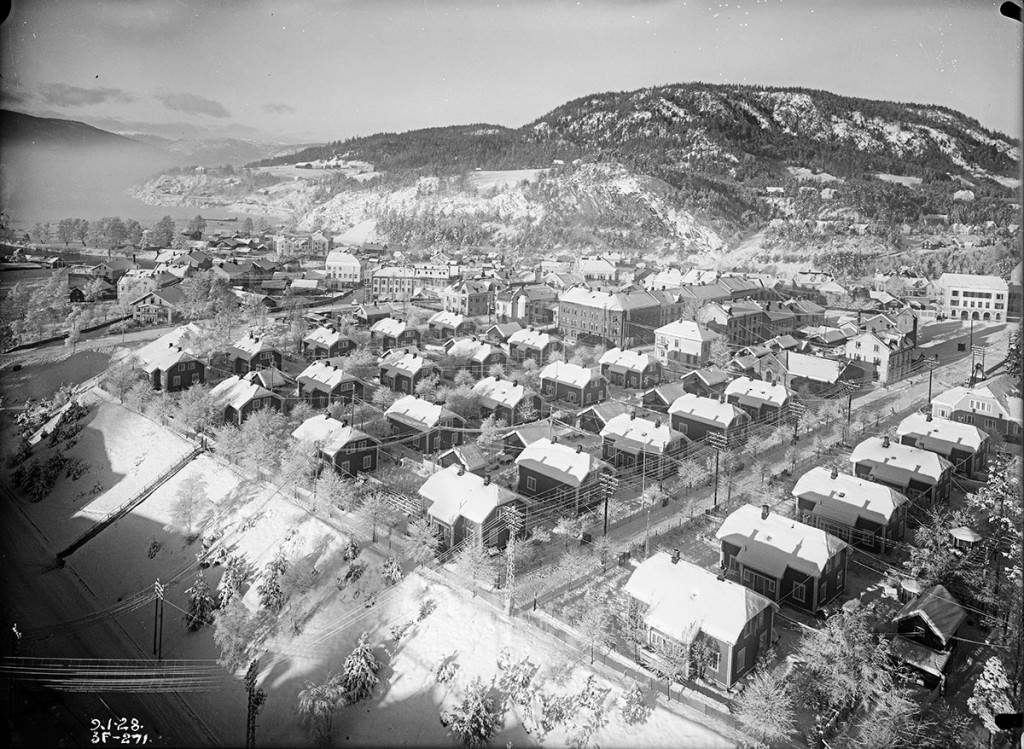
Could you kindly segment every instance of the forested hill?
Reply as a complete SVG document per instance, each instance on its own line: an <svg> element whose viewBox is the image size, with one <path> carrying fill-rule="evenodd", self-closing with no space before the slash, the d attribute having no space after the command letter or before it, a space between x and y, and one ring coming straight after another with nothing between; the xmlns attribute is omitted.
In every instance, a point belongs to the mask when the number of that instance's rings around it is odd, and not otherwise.
<svg viewBox="0 0 1024 749"><path fill-rule="evenodd" d="M945 107L869 100L804 89L691 83L580 97L517 129L484 124L425 129L398 134L386 133L334 142L287 156L261 161L256 165L273 165L341 156L368 161L381 171L429 170L435 173L458 173L472 168L495 169L548 167L554 159L613 159L676 185L684 173L743 182L752 179L769 179L787 165L795 164L846 178L871 171L925 178L949 174L979 178L1016 176L1020 154L1020 142L982 127L976 120Z"/></svg>

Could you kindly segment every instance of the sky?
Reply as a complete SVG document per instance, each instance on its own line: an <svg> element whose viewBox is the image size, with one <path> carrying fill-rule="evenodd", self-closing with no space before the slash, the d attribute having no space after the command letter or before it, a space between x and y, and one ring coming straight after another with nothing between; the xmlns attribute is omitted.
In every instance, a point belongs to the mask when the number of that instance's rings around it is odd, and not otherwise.
<svg viewBox="0 0 1024 749"><path fill-rule="evenodd" d="M4 107L37 115L75 119L116 132L145 132L173 138L236 137L283 143L314 143L379 132L483 122L515 127L531 122L566 101L593 93L691 81L809 87L852 96L950 106L978 119L985 127L1020 138L1022 127L1022 24L999 15L999 0L741 0L733 2L682 0L265 0L14 0L12 13L0 28L0 100Z"/></svg>

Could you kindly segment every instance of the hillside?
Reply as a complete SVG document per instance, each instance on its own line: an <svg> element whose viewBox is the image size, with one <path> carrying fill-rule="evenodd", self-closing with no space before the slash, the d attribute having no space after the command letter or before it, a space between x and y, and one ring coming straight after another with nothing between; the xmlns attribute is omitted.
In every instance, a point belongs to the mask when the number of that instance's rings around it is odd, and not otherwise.
<svg viewBox="0 0 1024 749"><path fill-rule="evenodd" d="M857 234L842 247L869 254L900 249L901 237L923 228L928 214L944 214L949 223L1009 225L1017 220L1013 203L1019 189L1020 142L985 129L975 119L942 107L851 98L820 91L693 83L587 96L572 101L519 128L474 124L352 138L253 163L249 171L280 175L297 163L308 167L287 174L292 181L239 197L236 184L225 184L231 200L221 203L215 174L198 191L183 183L147 185L139 191L147 202L194 205L215 204L292 220L296 228L341 231L371 225L373 236L416 248L488 245L521 250L538 247L615 248L699 255L749 247L752 236L767 249L785 252L827 245L835 231ZM521 174L522 180L480 181L483 174ZM360 175L324 166L369 164Z"/></svg>

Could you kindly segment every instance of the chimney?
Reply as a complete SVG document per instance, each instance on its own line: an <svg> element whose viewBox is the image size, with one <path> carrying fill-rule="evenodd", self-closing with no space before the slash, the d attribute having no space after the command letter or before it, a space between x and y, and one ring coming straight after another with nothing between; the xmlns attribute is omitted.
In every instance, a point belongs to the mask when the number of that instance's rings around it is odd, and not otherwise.
<svg viewBox="0 0 1024 749"><path fill-rule="evenodd" d="M890 440L888 435L883 436L882 447L887 449L890 445Z"/></svg>
<svg viewBox="0 0 1024 749"><path fill-rule="evenodd" d="M577 444L576 449L576 453L579 454L581 453L583 448L582 444Z"/></svg>
<svg viewBox="0 0 1024 749"><path fill-rule="evenodd" d="M831 479L836 480L838 477L838 470L836 467L832 467L830 475Z"/></svg>
<svg viewBox="0 0 1024 749"><path fill-rule="evenodd" d="M488 486L491 482L491 477L489 473L485 474L483 484L484 486Z"/></svg>
<svg viewBox="0 0 1024 749"><path fill-rule="evenodd" d="M173 342L169 342L168 345L169 348L173 348L174 347L174 343Z"/></svg>
<svg viewBox="0 0 1024 749"><path fill-rule="evenodd" d="M630 413L630 420L635 420L637 415L636 409L632 409Z"/></svg>
<svg viewBox="0 0 1024 749"><path fill-rule="evenodd" d="M349 423L347 419L343 419L341 422L341 426L343 427L347 427Z"/></svg>
<svg viewBox="0 0 1024 749"><path fill-rule="evenodd" d="M769 514L769 504L761 504L761 519L764 520L768 518Z"/></svg>
<svg viewBox="0 0 1024 749"><path fill-rule="evenodd" d="M926 416L926 420L927 422L931 422L932 420L932 414L929 412Z"/></svg>
<svg viewBox="0 0 1024 749"><path fill-rule="evenodd" d="M677 564L680 559L680 553L678 548L673 548L671 552L671 556L670 557L672 564Z"/></svg>
<svg viewBox="0 0 1024 749"><path fill-rule="evenodd" d="M464 465L460 464L459 465L457 475L461 476L465 474L465 469Z"/></svg>

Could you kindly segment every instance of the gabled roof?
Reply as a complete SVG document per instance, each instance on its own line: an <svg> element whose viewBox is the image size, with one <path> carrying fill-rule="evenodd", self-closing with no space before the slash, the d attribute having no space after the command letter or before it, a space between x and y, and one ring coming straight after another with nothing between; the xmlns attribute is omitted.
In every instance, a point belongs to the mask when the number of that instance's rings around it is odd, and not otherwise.
<svg viewBox="0 0 1024 749"><path fill-rule="evenodd" d="M261 386L267 389L272 390L276 388L288 387L294 385L296 380L276 367L267 367L260 369L251 371L242 375L242 379L257 383Z"/></svg>
<svg viewBox="0 0 1024 749"><path fill-rule="evenodd" d="M953 448L964 450L977 453L988 438L987 434L974 425L963 423L940 417L932 417L920 412L914 412L903 419L897 428L897 436L901 438L908 435L916 438L917 446L947 456Z"/></svg>
<svg viewBox="0 0 1024 749"><path fill-rule="evenodd" d="M540 373L540 380L550 380L576 387L583 387L598 379L604 379L601 375L588 368L565 362L552 362L544 367Z"/></svg>
<svg viewBox="0 0 1024 749"><path fill-rule="evenodd" d="M924 590L916 597L907 603L895 616L893 622L898 622L917 616L921 618L943 644L947 645L955 635L960 626L967 618L966 612L943 585L934 585Z"/></svg>
<svg viewBox="0 0 1024 749"><path fill-rule="evenodd" d="M409 352L381 366L387 370L387 374L392 375L398 373L402 373L413 376L425 369L435 368L435 364L417 352Z"/></svg>
<svg viewBox="0 0 1024 749"><path fill-rule="evenodd" d="M136 353L138 360L144 364L151 360L155 356L162 356L167 348L172 345L177 346L184 340L188 338L203 338L207 334L198 324L193 322L176 328L161 336L155 340L142 346Z"/></svg>
<svg viewBox="0 0 1024 749"><path fill-rule="evenodd" d="M581 423L588 413L594 415L602 424L606 424L614 418L620 415L629 413L634 407L626 403L619 401L604 401L581 410L577 415L577 424Z"/></svg>
<svg viewBox="0 0 1024 749"><path fill-rule="evenodd" d="M451 465L439 472L432 474L420 488L417 493L431 503L426 510L429 515L446 524L453 525L460 516L475 523L483 523L491 512L502 505L521 499L516 493L486 478L469 471L460 472L461 466Z"/></svg>
<svg viewBox="0 0 1024 749"><path fill-rule="evenodd" d="M545 422L535 422L522 425L517 427L506 436L516 436L524 446L528 445L540 439L553 437L558 438L571 432L570 428L559 425L555 425Z"/></svg>
<svg viewBox="0 0 1024 749"><path fill-rule="evenodd" d="M488 466L489 460L480 447L474 443L454 446L437 457L439 461L443 460L447 455L452 455L469 471L475 472L484 469Z"/></svg>
<svg viewBox="0 0 1024 749"><path fill-rule="evenodd" d="M977 383L973 388L958 386L944 392L933 398L933 404L943 405L953 410L971 411L970 402L971 398L989 400L997 405L993 416L1018 423L1022 423L1022 399L1009 374L1002 374L988 380Z"/></svg>
<svg viewBox="0 0 1024 749"><path fill-rule="evenodd" d="M766 518L762 518L762 508L748 504L738 508L726 518L716 534L717 539L741 547L736 561L780 579L787 567L812 576L820 576L829 561L849 546L846 542L822 530L770 511Z"/></svg>
<svg viewBox="0 0 1024 749"><path fill-rule="evenodd" d="M793 377L799 377L818 382L832 384L837 382L848 365L845 361L799 353L794 351L786 351L784 360L789 374Z"/></svg>
<svg viewBox="0 0 1024 749"><path fill-rule="evenodd" d="M490 326L485 332L485 334L490 335L494 331L502 338L507 338L524 329L522 327L519 323L511 322L510 323L496 324Z"/></svg>
<svg viewBox="0 0 1024 749"><path fill-rule="evenodd" d="M698 379L710 388L730 381L730 375L723 370L715 366L708 366L686 373L682 378L681 382L685 384L687 380L694 379ZM681 390L679 394L686 391Z"/></svg>
<svg viewBox="0 0 1024 749"><path fill-rule="evenodd" d="M713 398L709 398L690 393L685 393L674 401L668 409L668 413L724 429L728 427L738 420L743 421L749 420L748 415L732 404Z"/></svg>
<svg viewBox="0 0 1024 749"><path fill-rule="evenodd" d="M325 414L318 414L307 419L292 432L291 436L299 442L307 442L319 444L320 451L327 455L332 457L344 447L352 442L366 439L377 442L373 437Z"/></svg>
<svg viewBox="0 0 1024 749"><path fill-rule="evenodd" d="M681 338L691 340L708 341L712 341L720 337L706 328L691 320L678 320L655 329L655 335L662 335Z"/></svg>
<svg viewBox="0 0 1024 749"><path fill-rule="evenodd" d="M439 404L435 404L412 395L407 395L394 402L385 412L385 416L420 430L432 428L438 426L443 419L453 418L461 421L460 417Z"/></svg>
<svg viewBox="0 0 1024 749"><path fill-rule="evenodd" d="M649 354L633 350L624 350L616 347L607 351L599 358L599 365L607 365L625 370L641 372L657 360Z"/></svg>
<svg viewBox="0 0 1024 749"><path fill-rule="evenodd" d="M177 364L184 361L195 361L196 357L181 347L172 344L162 351L154 351L147 361L143 363L143 370L148 373L156 371L165 371Z"/></svg>
<svg viewBox="0 0 1024 749"><path fill-rule="evenodd" d="M406 331L407 327L406 322L390 317L379 319L370 328L370 333L382 336L397 337Z"/></svg>
<svg viewBox="0 0 1024 749"><path fill-rule="evenodd" d="M945 289L962 287L990 289L996 291L1006 292L1008 285L1006 281L996 276L950 273L943 273L937 281L937 285Z"/></svg>
<svg viewBox="0 0 1024 749"><path fill-rule="evenodd" d="M305 336L302 340L306 343L323 346L329 348L340 342L343 336L340 332L333 328L325 326L320 326Z"/></svg>
<svg viewBox="0 0 1024 749"><path fill-rule="evenodd" d="M466 319L463 315L448 311L439 311L432 315L428 320L428 324L457 328L465 323Z"/></svg>
<svg viewBox="0 0 1024 749"><path fill-rule="evenodd" d="M675 444L683 443L687 440L682 433L671 428L668 418L652 420L640 417L634 417L629 412L615 416L600 431L600 437L613 439L616 449L636 453L643 452L664 453Z"/></svg>
<svg viewBox="0 0 1024 749"><path fill-rule="evenodd" d="M801 476L792 490L793 497L811 499L817 503L815 513L854 527L858 518L884 525L888 523L898 507L909 501L905 495L887 486L844 473L839 473L833 478L830 469L818 465Z"/></svg>
<svg viewBox="0 0 1024 749"><path fill-rule="evenodd" d="M589 475L605 466L603 462L588 453L568 444L554 443L546 437L542 438L528 444L516 458L516 464L530 469L568 485L579 487Z"/></svg>
<svg viewBox="0 0 1024 749"><path fill-rule="evenodd" d="M892 441L886 446L882 438L872 437L863 441L854 448L849 459L853 466L863 462L870 467L870 475L872 479L906 487L911 479L917 479L933 485L939 481L940 477L952 468L952 464L947 460L930 451Z"/></svg>
<svg viewBox="0 0 1024 749"><path fill-rule="evenodd" d="M511 335L508 339L509 345L521 345L541 349L557 339L546 333L531 329L521 329Z"/></svg>
<svg viewBox="0 0 1024 749"><path fill-rule="evenodd" d="M652 393L656 395L669 407L677 398L687 393L683 381L663 384L645 391L644 396L645 398Z"/></svg>
<svg viewBox="0 0 1024 749"><path fill-rule="evenodd" d="M276 349L266 337L256 337L251 332L248 336L237 341L233 345L228 348L229 355L249 359L260 353L270 351L276 351Z"/></svg>
<svg viewBox="0 0 1024 749"><path fill-rule="evenodd" d="M525 386L512 380L490 376L477 381L471 389L481 397L481 405L493 410L497 406L516 408L525 396Z"/></svg>
<svg viewBox="0 0 1024 749"><path fill-rule="evenodd" d="M726 396L737 396L738 402L748 405L759 407L763 405L769 405L776 408L781 408L787 403L789 394L784 385L774 384L759 380L752 380L747 377L740 377L728 383L724 391Z"/></svg>
<svg viewBox="0 0 1024 749"><path fill-rule="evenodd" d="M740 584L719 578L713 573L683 560L673 563L667 552L658 552L639 564L623 588L626 594L646 604L645 623L678 642L690 643L699 631L721 642L736 644L748 622L764 610L778 606L764 596Z"/></svg>
<svg viewBox="0 0 1024 749"><path fill-rule="evenodd" d="M238 410L251 401L259 398L268 397L280 398L276 394L253 381L244 379L237 374L219 383L211 389L210 394L211 398L218 408L222 409L229 406Z"/></svg>
<svg viewBox="0 0 1024 749"><path fill-rule="evenodd" d="M332 391L343 382L359 379L353 375L345 372L341 367L324 360L320 360L310 363L299 375L297 380L300 384L307 385L312 384L325 386Z"/></svg>

